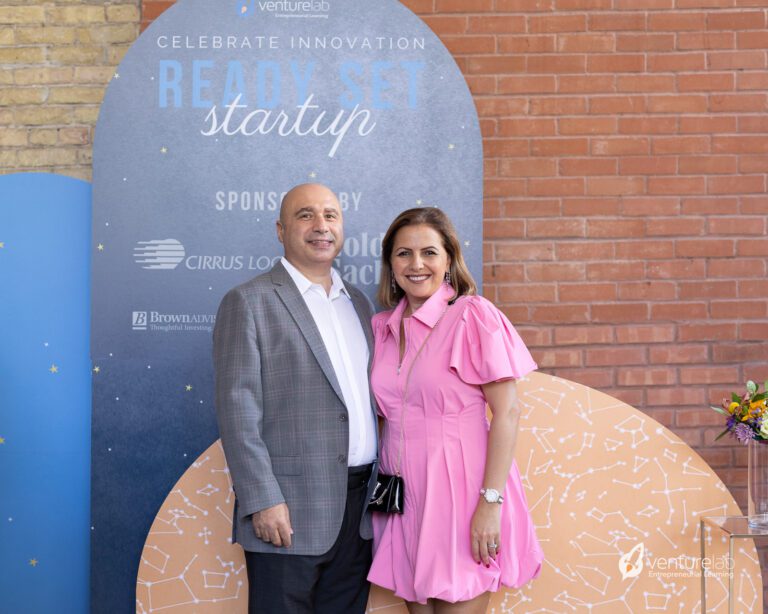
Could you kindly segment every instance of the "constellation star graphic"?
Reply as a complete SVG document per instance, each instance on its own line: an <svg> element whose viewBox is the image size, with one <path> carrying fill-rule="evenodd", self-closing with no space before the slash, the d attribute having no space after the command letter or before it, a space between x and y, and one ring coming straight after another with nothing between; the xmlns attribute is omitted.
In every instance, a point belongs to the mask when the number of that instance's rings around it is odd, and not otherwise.
<svg viewBox="0 0 768 614"><path fill-rule="evenodd" d="M104 244L100 243L97 246L97 250L100 251L104 251Z"/></svg>
<svg viewBox="0 0 768 614"><path fill-rule="evenodd" d="M33 566L31 567L35 567L37 566L39 562L37 559L34 558L29 560L29 565Z"/></svg>
<svg viewBox="0 0 768 614"><path fill-rule="evenodd" d="M58 367L57 365L53 364L52 364L50 368L48 370L53 374L58 373L59 368Z"/></svg>
<svg viewBox="0 0 768 614"><path fill-rule="evenodd" d="M93 369L93 372L98 374L99 372L100 374L100 368L99 366L95 366Z"/></svg>
<svg viewBox="0 0 768 614"><path fill-rule="evenodd" d="M185 390L188 391L192 391L193 388L192 385L187 384L185 387Z"/></svg>

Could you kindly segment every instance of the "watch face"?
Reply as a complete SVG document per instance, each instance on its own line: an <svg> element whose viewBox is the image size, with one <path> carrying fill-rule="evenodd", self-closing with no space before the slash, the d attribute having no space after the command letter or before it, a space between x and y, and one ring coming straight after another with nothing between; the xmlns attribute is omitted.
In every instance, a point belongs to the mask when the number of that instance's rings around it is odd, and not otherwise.
<svg viewBox="0 0 768 614"><path fill-rule="evenodd" d="M484 495L485 500L489 503L493 503L499 500L499 492L494 489L486 489Z"/></svg>

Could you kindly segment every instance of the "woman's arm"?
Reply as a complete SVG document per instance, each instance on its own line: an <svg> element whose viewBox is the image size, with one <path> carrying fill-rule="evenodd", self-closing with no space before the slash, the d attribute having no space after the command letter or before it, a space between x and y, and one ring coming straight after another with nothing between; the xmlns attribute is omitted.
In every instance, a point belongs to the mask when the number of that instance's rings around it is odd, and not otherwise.
<svg viewBox="0 0 768 614"><path fill-rule="evenodd" d="M493 415L489 435L483 487L495 489L503 495L512 462L514 457L519 419L519 411L515 379L485 384L481 387ZM478 503L471 522L471 542L473 558L479 563L490 565L490 558L495 559L499 550L501 505L497 503L488 503L478 492ZM489 549L487 544L498 544L497 549Z"/></svg>

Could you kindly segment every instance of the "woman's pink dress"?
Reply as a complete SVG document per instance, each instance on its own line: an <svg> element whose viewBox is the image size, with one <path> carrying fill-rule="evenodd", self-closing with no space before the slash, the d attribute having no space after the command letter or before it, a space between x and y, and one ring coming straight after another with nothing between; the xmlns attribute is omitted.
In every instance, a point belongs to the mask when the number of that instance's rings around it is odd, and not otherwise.
<svg viewBox="0 0 768 614"><path fill-rule="evenodd" d="M374 513L374 557L368 580L393 591L402 599L424 603L430 597L452 602L469 600L485 592L498 590L500 583L514 588L537 576L544 556L536 536L516 463L512 465L502 497L500 553L489 568L472 560L469 525L479 500L483 482L489 427L481 384L523 376L538 367L510 322L488 301L480 296L463 297L447 307L454 290L445 284L404 322L406 345L402 364L398 374L400 321L406 304L404 299L394 310L377 314L373 319L375 350L371 379L373 391L386 422L381 441L380 471L390 474L396 472L402 420L403 426L401 472L406 486L404 515ZM406 377L413 363L404 417L402 395ZM414 358L428 333L438 324L414 364Z"/></svg>

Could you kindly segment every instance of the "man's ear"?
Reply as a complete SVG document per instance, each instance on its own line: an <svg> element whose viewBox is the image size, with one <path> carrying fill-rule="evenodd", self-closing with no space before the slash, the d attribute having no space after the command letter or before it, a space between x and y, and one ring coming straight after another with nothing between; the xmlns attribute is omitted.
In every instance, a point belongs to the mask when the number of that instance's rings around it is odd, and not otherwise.
<svg viewBox="0 0 768 614"><path fill-rule="evenodd" d="M276 226L277 238L282 245L283 241L283 237L284 229L282 224L280 220L276 220Z"/></svg>

